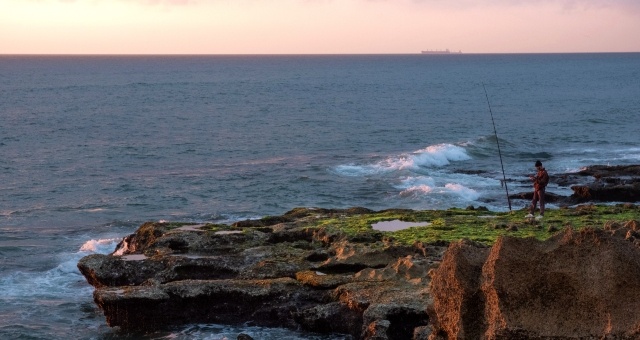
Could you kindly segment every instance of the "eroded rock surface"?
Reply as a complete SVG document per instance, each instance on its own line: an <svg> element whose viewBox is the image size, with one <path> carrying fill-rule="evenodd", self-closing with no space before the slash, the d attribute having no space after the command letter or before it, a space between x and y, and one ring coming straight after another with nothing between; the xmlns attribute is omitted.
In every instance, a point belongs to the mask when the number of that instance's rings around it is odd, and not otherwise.
<svg viewBox="0 0 640 340"><path fill-rule="evenodd" d="M94 300L103 311L109 325L131 330L155 328L173 324L202 323L244 324L293 328L325 333L349 334L358 339L399 339L426 338L429 322L426 307L430 302L428 271L437 265L445 248L420 244L413 246L399 246L386 241L383 232L373 231L351 236L308 225L318 217L344 216L371 212L363 207L344 210L314 209L296 209L282 216L253 221L241 221L232 226L176 225L164 223L145 223L133 234L124 239L112 255L89 255L79 261L78 268L94 288Z"/></svg>
<svg viewBox="0 0 640 340"><path fill-rule="evenodd" d="M430 310L433 332L430 339L640 339L640 295L637 288L640 284L640 249L638 239L638 222L632 221L625 225L611 224L604 229L585 229L579 232L569 229L544 242L511 237L502 237L490 248L463 241L450 245L439 268L432 271L432 292L434 302Z"/></svg>
<svg viewBox="0 0 640 340"><path fill-rule="evenodd" d="M292 328L324 333L348 334L355 339L640 339L640 222L608 222L602 229L565 230L544 241L503 236L492 247L464 240L448 246L418 243L408 246L393 242L383 232L371 230L348 234L318 222L372 212L362 208L341 210L299 208L281 216L226 225L184 225L164 223L147 223L124 239L112 255L89 255L80 260L78 268L94 288L94 301L104 312L108 324L127 330L150 330L174 324L203 323L242 324ZM576 215L589 214L593 206L574 209ZM623 210L633 214L635 208Z"/></svg>

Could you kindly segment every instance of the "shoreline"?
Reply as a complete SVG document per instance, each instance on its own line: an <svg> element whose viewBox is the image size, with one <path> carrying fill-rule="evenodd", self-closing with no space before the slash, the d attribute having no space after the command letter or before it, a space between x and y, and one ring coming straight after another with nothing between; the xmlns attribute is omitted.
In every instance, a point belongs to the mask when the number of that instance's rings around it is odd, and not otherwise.
<svg viewBox="0 0 640 340"><path fill-rule="evenodd" d="M220 224L146 223L120 243L116 251L124 256L94 254L80 260L78 267L89 283L95 287L94 300L103 311L110 326L117 326L126 331L152 329L173 324L202 323L241 324L298 329L327 334L346 334L355 339L423 339L442 330L433 311L435 294L431 285L434 270L441 268L451 249L465 244L483 252L509 240L528 240L535 246L598 230L630 229L633 219L640 215L640 207L634 204L602 205L587 204L572 208L550 209L542 221L523 219L524 211L502 213L474 207L465 209L421 210L394 209L377 211L361 208L340 209L296 208L280 216L267 216L257 220L243 220L230 225ZM431 221L428 225L387 232L373 230L372 223L395 220L410 222Z"/></svg>

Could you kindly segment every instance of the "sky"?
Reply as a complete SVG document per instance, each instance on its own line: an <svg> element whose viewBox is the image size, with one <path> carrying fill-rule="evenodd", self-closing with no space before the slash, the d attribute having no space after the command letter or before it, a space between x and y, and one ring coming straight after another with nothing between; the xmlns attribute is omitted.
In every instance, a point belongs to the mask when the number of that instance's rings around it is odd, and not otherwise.
<svg viewBox="0 0 640 340"><path fill-rule="evenodd" d="M0 54L387 54L419 53L423 50L448 49L465 53L552 53L575 52L640 52L640 0L0 0Z"/></svg>

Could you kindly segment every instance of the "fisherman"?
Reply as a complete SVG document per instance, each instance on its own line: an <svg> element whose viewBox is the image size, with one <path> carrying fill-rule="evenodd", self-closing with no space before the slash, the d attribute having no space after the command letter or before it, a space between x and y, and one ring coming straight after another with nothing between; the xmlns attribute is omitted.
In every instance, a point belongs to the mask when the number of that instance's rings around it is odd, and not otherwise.
<svg viewBox="0 0 640 340"><path fill-rule="evenodd" d="M534 184L534 191L529 213L526 217L529 218L534 218L533 214L536 208L538 201L540 202L540 214L535 219L540 219L544 216L545 206L545 189L549 181L549 176L546 170L543 166L540 160L535 161L535 165L537 172L535 176L529 176Z"/></svg>

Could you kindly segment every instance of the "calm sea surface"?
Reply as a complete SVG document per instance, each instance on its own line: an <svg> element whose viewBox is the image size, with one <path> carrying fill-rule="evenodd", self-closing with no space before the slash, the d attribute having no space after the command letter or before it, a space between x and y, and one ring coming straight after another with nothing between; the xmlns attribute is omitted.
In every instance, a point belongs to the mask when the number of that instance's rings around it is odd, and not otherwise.
<svg viewBox="0 0 640 340"><path fill-rule="evenodd" d="M530 190L518 181L534 171L533 164L539 158L551 174L577 170L589 164L640 164L640 53L623 54L404 55L310 56L0 56L0 338L66 338L70 332L78 339L144 338L153 339L234 339L240 331L262 339L322 339L333 338L284 330L214 325L191 325L149 334L127 334L108 327L92 300L92 289L77 270L76 263L83 255L112 252L118 241L145 221L227 222L283 213L298 206L337 208L362 206L376 210L390 208L439 209L482 205L497 211L507 210L500 164L484 84L492 109L511 193ZM550 192L567 195L569 188L549 187ZM527 203L515 201L517 210Z"/></svg>

